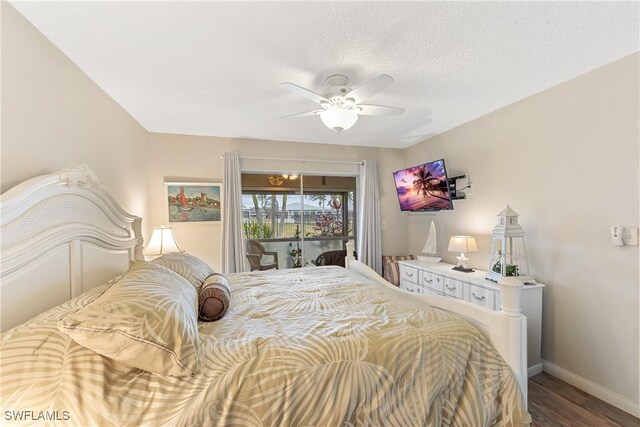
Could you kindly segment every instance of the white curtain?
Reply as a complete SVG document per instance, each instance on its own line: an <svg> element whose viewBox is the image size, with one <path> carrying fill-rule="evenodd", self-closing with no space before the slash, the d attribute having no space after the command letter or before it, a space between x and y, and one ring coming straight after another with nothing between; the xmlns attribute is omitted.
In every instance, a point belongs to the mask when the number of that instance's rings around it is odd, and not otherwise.
<svg viewBox="0 0 640 427"><path fill-rule="evenodd" d="M360 168L360 184L358 210L358 233L357 238L358 244L357 255L358 259L369 266L379 274L382 274L381 226L377 161L373 160L364 160Z"/></svg>
<svg viewBox="0 0 640 427"><path fill-rule="evenodd" d="M224 153L224 180L223 187L224 191L223 212L223 235L221 252L223 273L241 272L245 270L245 259L242 222L242 190L240 161L238 153L230 152Z"/></svg>

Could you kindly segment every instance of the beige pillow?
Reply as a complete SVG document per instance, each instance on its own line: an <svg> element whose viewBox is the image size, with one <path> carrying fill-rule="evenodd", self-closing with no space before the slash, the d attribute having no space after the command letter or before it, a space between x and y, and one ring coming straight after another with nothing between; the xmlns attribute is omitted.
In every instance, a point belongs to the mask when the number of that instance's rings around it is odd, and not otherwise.
<svg viewBox="0 0 640 427"><path fill-rule="evenodd" d="M196 289L199 292L205 279L215 272L207 263L196 257L184 252L180 253L172 253L164 255L151 261L152 262L168 268L182 276L190 282Z"/></svg>
<svg viewBox="0 0 640 427"><path fill-rule="evenodd" d="M161 265L147 263L134 266L116 283L95 300L59 321L58 328L78 343L102 355L143 370L164 375L178 376L191 375L197 372L199 341L197 317L197 294L192 285L181 276Z"/></svg>

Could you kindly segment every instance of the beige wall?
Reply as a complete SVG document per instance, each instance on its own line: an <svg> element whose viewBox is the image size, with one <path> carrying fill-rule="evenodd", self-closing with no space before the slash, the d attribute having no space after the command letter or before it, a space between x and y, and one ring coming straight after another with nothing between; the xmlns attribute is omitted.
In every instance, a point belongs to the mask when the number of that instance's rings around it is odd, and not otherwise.
<svg viewBox="0 0 640 427"><path fill-rule="evenodd" d="M526 99L409 148L405 153L407 166L444 157L450 169L468 171L473 182L473 195L466 200L456 201L454 212L443 212L435 217L408 217L410 247L413 252L420 251L427 221L434 218L439 235L439 253L454 263L456 254L446 252L449 235L470 234L478 238L479 252L470 255L472 267L487 269L491 233L497 215L508 203L518 212L527 235L526 239L533 276L539 281L548 285L544 292L543 358L548 361L612 391L637 404L639 370L639 256L638 247L614 247L609 239L609 226L618 224L637 227L639 223L639 55L635 54Z"/></svg>
<svg viewBox="0 0 640 427"><path fill-rule="evenodd" d="M94 170L106 188L127 211L146 218L148 211L147 185L148 175L146 153L149 133L11 6L3 0L2 5L2 69L2 88L1 172L0 179L2 192L31 177L52 172L74 163L86 163Z"/></svg>
<svg viewBox="0 0 640 427"><path fill-rule="evenodd" d="M383 252L388 253L404 253L406 249L406 228L401 219L391 176L392 172L401 168L404 163L404 155L402 150L300 143L160 134L151 134L149 152L149 186L150 208L149 222L153 228L165 223L164 200L164 181L200 181L221 182L223 177L223 163L220 157L225 151L236 151L242 156L336 160L347 161L351 160L374 159L379 160L380 196L382 208L382 217L388 226L383 232ZM184 249L206 260L216 269L220 269L221 239L221 226L200 224L172 224L177 240ZM358 169L356 165L249 160L242 160L242 168L247 171L292 172L325 173L329 174L336 173L350 174L357 173Z"/></svg>

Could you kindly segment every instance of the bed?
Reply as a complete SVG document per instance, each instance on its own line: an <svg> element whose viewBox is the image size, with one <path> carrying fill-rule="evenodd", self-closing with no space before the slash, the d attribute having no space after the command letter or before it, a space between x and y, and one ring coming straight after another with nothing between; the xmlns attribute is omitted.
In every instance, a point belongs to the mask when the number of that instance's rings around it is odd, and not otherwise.
<svg viewBox="0 0 640 427"><path fill-rule="evenodd" d="M85 166L28 181L2 197L2 311L15 304L41 286L54 296L37 307L41 312L29 320L15 307L3 318L0 363L2 413L5 421L64 421L72 425L185 425L298 426L405 425L516 426L530 424L522 387L521 345L509 345L509 337L522 330L523 319L515 310L497 315L466 304L418 298L391 286L362 264L348 257L346 269L335 266L234 274L227 276L232 290L229 310L221 321L197 323L197 368L185 375L153 373L146 369L145 361L138 367L118 362L78 343L60 328L60 321L97 304L136 271L159 268L139 262L127 272L130 263L141 259L140 221L117 206ZM24 228L26 223L42 229L15 237L13 233ZM68 212L51 216L51 211L69 208Z"/></svg>

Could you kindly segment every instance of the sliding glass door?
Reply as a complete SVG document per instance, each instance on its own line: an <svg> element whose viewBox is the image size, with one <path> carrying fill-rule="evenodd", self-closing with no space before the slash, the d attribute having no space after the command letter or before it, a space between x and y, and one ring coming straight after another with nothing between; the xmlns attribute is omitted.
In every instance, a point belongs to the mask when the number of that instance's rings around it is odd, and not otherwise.
<svg viewBox="0 0 640 427"><path fill-rule="evenodd" d="M307 210L304 219L305 228L304 253L306 260L313 265L324 262L317 257L327 252L346 249L346 241L355 239L354 224L355 214L353 200L355 191L346 191L340 192L335 191L331 192L317 192L305 193L304 199Z"/></svg>
<svg viewBox="0 0 640 427"><path fill-rule="evenodd" d="M319 256L325 252L345 249L346 241L355 239L355 220L356 216L355 193L355 177L308 175L301 176L286 174L243 174L243 222L245 238L257 240L263 244L267 251L274 251L278 253L279 268L297 268L305 266L314 266Z"/></svg>

